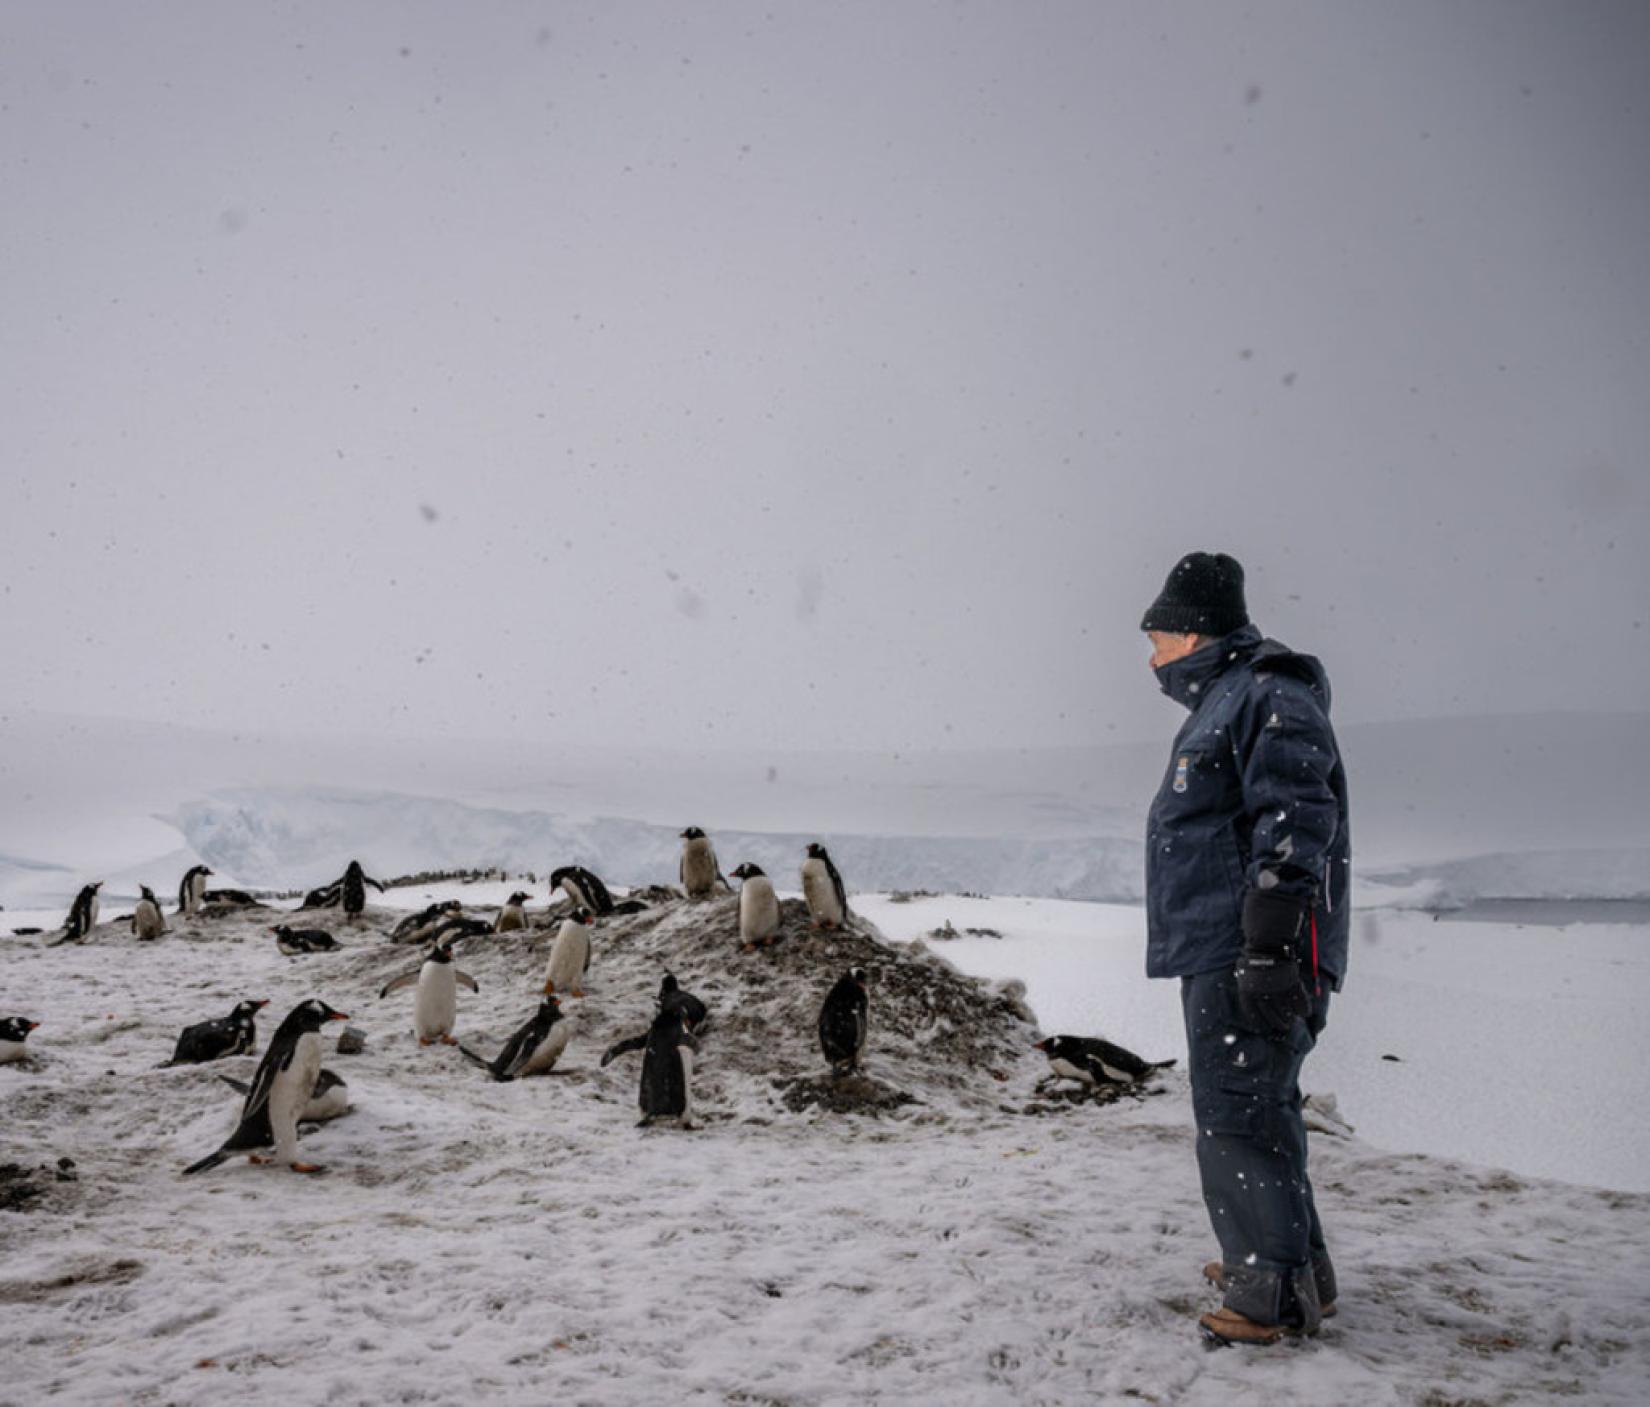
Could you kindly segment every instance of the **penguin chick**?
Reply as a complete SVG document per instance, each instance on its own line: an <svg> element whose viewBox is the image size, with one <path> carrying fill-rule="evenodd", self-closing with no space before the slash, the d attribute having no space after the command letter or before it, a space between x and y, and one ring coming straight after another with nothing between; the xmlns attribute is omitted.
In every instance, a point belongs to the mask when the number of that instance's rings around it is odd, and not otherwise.
<svg viewBox="0 0 1650 1407"><path fill-rule="evenodd" d="M679 879L686 896L691 899L702 899L712 897L719 883L725 889L731 888L720 871L714 848L703 830L697 827L690 826L680 833L683 844L679 865Z"/></svg>
<svg viewBox="0 0 1650 1407"><path fill-rule="evenodd" d="M1046 1054L1054 1077L1075 1080L1087 1086L1111 1085L1132 1086L1144 1081L1155 1071L1173 1066L1177 1061L1148 1062L1132 1052L1102 1039L1057 1035L1038 1042L1034 1048Z"/></svg>
<svg viewBox="0 0 1650 1407"><path fill-rule="evenodd" d="M865 988L867 973L863 967L855 967L848 970L829 991L822 1005L818 1020L818 1031L822 1051L834 1074L840 1075L858 1067L868 1029L868 1000Z"/></svg>
<svg viewBox="0 0 1650 1407"><path fill-rule="evenodd" d="M207 878L215 872L205 865L196 865L187 870L180 882L178 896L178 914L183 915L196 915L205 901Z"/></svg>
<svg viewBox="0 0 1650 1407"><path fill-rule="evenodd" d="M169 1068L183 1064L203 1063L230 1056L252 1053L256 1042L255 1016L257 1012L269 1004L267 1000L245 1000L238 1003L226 1017L202 1022L186 1027L178 1037L172 1057L157 1068Z"/></svg>
<svg viewBox="0 0 1650 1407"><path fill-rule="evenodd" d="M802 886L813 928L837 929L844 925L849 915L844 883L825 847L817 842L807 845L807 856L801 867Z"/></svg>
<svg viewBox="0 0 1650 1407"><path fill-rule="evenodd" d="M299 1115L299 1123L322 1123L349 1112L351 1106L346 1082L332 1070L323 1068L318 1073L313 1093ZM218 1079L243 1096L251 1090L249 1083L220 1073Z"/></svg>
<svg viewBox="0 0 1650 1407"><path fill-rule="evenodd" d="M523 930L526 926L524 906L531 896L523 892L518 891L512 894L501 909L492 931L498 933Z"/></svg>
<svg viewBox="0 0 1650 1407"><path fill-rule="evenodd" d="M159 903L151 889L145 885L140 885L141 896L131 919L132 931L139 939L152 940L164 935L167 930Z"/></svg>
<svg viewBox="0 0 1650 1407"><path fill-rule="evenodd" d="M293 956L321 952L334 951L342 947L329 932L319 929L294 929L286 925L275 925L272 930L277 939L278 950L284 955Z"/></svg>
<svg viewBox="0 0 1650 1407"><path fill-rule="evenodd" d="M770 946L778 942L781 919L779 903L771 881L759 867L750 863L743 863L732 872L733 877L742 879L739 901L739 924L741 940L747 950L760 946Z"/></svg>
<svg viewBox="0 0 1650 1407"><path fill-rule="evenodd" d="M319 999L309 999L290 1011L273 1035L247 1092L237 1127L218 1150L184 1169L186 1176L218 1166L234 1152L247 1151L253 1163L269 1161L251 1151L274 1144L275 1161L286 1162L295 1172L319 1172L321 1167L297 1161L297 1123L315 1090L321 1066L322 1048L319 1032L324 1022L349 1019Z"/></svg>
<svg viewBox="0 0 1650 1407"><path fill-rule="evenodd" d="M414 1031L421 1045L428 1045L438 1040L444 1044L458 1044L451 1033L456 1019L457 986L461 984L478 994L479 987L474 978L454 966L450 945L435 944L420 967L388 982L379 994L381 1000L396 991L415 985L414 1012Z"/></svg>
<svg viewBox="0 0 1650 1407"><path fill-rule="evenodd" d="M505 1082L548 1072L553 1069L578 1028L577 1020L563 1013L556 996L543 997L536 1012L514 1032L496 1058L489 1062L460 1043L460 1051L467 1058L488 1071L496 1081Z"/></svg>
<svg viewBox="0 0 1650 1407"><path fill-rule="evenodd" d="M26 1054L25 1042L29 1033L38 1028L40 1023L20 1017L0 1018L0 1064L9 1064L23 1059Z"/></svg>
<svg viewBox="0 0 1650 1407"><path fill-rule="evenodd" d="M586 908L575 908L562 922L547 962L543 990L545 994L568 993L576 997L583 997L582 983L591 961L591 944L589 932L595 921L593 916Z"/></svg>

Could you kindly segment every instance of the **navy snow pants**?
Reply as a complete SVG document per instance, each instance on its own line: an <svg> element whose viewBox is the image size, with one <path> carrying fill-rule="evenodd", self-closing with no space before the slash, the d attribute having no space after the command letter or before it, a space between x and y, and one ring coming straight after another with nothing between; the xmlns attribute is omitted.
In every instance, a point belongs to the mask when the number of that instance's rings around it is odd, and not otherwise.
<svg viewBox="0 0 1650 1407"><path fill-rule="evenodd" d="M1326 1021L1330 990L1325 980L1307 1019L1297 1019L1287 1036L1263 1035L1245 1026L1237 1002L1233 969L1227 968L1181 979L1199 1167L1206 1206L1223 1254L1225 1306L1263 1324L1289 1323L1316 1331L1321 1305L1334 1302L1335 1282L1307 1171L1307 1140L1301 1112L1300 1071Z"/></svg>

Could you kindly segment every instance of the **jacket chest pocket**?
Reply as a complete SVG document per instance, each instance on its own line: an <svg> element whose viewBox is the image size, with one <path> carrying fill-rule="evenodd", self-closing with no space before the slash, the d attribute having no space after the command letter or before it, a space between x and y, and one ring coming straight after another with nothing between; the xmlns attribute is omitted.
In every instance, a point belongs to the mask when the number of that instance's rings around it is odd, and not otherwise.
<svg viewBox="0 0 1650 1407"><path fill-rule="evenodd" d="M1212 809L1222 809L1236 787L1236 772L1230 752L1223 748L1196 747L1177 750L1172 757L1161 795L1166 813L1196 813Z"/></svg>

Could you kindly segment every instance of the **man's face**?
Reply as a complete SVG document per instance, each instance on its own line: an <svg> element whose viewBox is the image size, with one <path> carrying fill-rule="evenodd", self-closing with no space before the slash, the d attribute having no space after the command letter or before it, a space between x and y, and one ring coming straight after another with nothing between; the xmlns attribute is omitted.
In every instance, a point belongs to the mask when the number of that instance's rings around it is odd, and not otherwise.
<svg viewBox="0 0 1650 1407"><path fill-rule="evenodd" d="M1182 633L1155 631L1147 631L1148 638L1153 648L1150 665L1154 670L1190 655L1205 643L1205 637L1195 633Z"/></svg>

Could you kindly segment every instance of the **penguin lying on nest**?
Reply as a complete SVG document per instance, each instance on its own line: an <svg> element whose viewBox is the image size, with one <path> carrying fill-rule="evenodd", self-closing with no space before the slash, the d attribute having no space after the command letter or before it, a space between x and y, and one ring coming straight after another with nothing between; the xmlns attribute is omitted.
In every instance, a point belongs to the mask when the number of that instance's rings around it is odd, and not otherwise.
<svg viewBox="0 0 1650 1407"><path fill-rule="evenodd" d="M275 925L272 930L277 940L278 949L283 955L292 956L338 950L341 946L331 934L322 929L294 929L286 925Z"/></svg>
<svg viewBox="0 0 1650 1407"><path fill-rule="evenodd" d="M1047 1055L1053 1077L1071 1079L1090 1087L1113 1086L1132 1088L1149 1078L1154 1072L1174 1066L1176 1059L1150 1063L1132 1052L1102 1039L1057 1035L1036 1043L1034 1048Z"/></svg>
<svg viewBox="0 0 1650 1407"><path fill-rule="evenodd" d="M323 1170L317 1165L300 1162L297 1157L297 1122L314 1094L321 1069L322 1049L319 1031L327 1021L349 1019L319 999L310 999L293 1008L275 1031L244 1100L239 1124L218 1150L183 1170L186 1176L214 1168L236 1152L246 1151L253 1163L271 1161L252 1151L274 1144L275 1161L286 1162L293 1171L311 1173Z"/></svg>
<svg viewBox="0 0 1650 1407"><path fill-rule="evenodd" d="M156 1068L169 1068L183 1064L203 1063L230 1056L248 1054L254 1049L256 1040L255 1014L268 1004L268 1000L245 1000L238 1003L226 1017L206 1021L186 1027L179 1036L172 1057Z"/></svg>
<svg viewBox="0 0 1650 1407"><path fill-rule="evenodd" d="M348 1113L351 1107L346 1082L333 1071L324 1068L319 1071L313 1092L297 1118L300 1124L325 1122ZM246 1082L220 1073L218 1079L243 1096L247 1095L252 1087Z"/></svg>
<svg viewBox="0 0 1650 1407"><path fill-rule="evenodd" d="M615 901L604 882L590 870L577 866L565 866L554 869L549 880L550 889L560 888L575 908L585 908L598 917L633 914L645 911L647 906L638 900Z"/></svg>
<svg viewBox="0 0 1650 1407"><path fill-rule="evenodd" d="M27 1053L25 1045L28 1034L39 1027L40 1023L21 1017L0 1018L0 1065L21 1061Z"/></svg>

